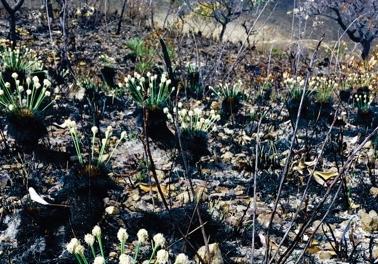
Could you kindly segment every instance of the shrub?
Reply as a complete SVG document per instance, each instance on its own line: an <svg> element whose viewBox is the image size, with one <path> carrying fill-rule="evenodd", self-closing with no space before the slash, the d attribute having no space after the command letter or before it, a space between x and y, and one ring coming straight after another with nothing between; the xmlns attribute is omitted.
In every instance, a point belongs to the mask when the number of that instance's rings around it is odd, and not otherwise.
<svg viewBox="0 0 378 264"><path fill-rule="evenodd" d="M128 49L132 52L128 55L136 62L135 69L136 71L142 74L152 69L153 63L153 59L156 53L154 49L147 46L147 45L144 40L143 40L139 38L133 38L128 41L126 45Z"/></svg>

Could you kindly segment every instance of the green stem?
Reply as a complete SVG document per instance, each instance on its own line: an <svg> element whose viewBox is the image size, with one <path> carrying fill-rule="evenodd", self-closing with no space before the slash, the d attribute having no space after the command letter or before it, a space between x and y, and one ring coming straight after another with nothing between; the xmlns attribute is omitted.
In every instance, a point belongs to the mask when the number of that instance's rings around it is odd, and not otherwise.
<svg viewBox="0 0 378 264"><path fill-rule="evenodd" d="M140 248L140 244L139 241L136 247L134 257L134 261L132 262L137 263L137 259L139 252Z"/></svg>
<svg viewBox="0 0 378 264"><path fill-rule="evenodd" d="M94 154L94 149L95 145L94 147L95 142L95 138L96 138L94 133L92 139L91 154L91 164L93 162Z"/></svg>
<svg viewBox="0 0 378 264"><path fill-rule="evenodd" d="M97 162L97 166L99 166L100 165L102 161L102 157L105 150L106 144L107 146L108 137L106 137L105 140L104 144L102 144L101 148Z"/></svg>
<svg viewBox="0 0 378 264"><path fill-rule="evenodd" d="M122 240L120 244L120 250L121 254L124 254L125 250L125 241Z"/></svg>
<svg viewBox="0 0 378 264"><path fill-rule="evenodd" d="M101 239L101 236L98 236L96 237L100 248L101 255L104 259L105 257L104 252Z"/></svg>
<svg viewBox="0 0 378 264"><path fill-rule="evenodd" d="M153 247L153 251L148 262L149 263L151 263L151 261L153 258L155 254L157 249L158 249L158 246L154 246L156 247Z"/></svg>
<svg viewBox="0 0 378 264"><path fill-rule="evenodd" d="M105 165L109 162L115 151L118 147L122 140L121 138L119 141L118 139L118 141L112 150L112 151L109 156L106 162L105 161Z"/></svg>
<svg viewBox="0 0 378 264"><path fill-rule="evenodd" d="M79 255L78 254L74 254L76 258L78 263L80 264L84 264L83 263Z"/></svg>
<svg viewBox="0 0 378 264"><path fill-rule="evenodd" d="M84 264L88 264L88 262L85 256L83 255L85 254L81 254L80 256L83 261Z"/></svg>
<svg viewBox="0 0 378 264"><path fill-rule="evenodd" d="M96 256L95 250L93 246L94 245L90 245L92 256L93 254L93 258L97 257Z"/></svg>

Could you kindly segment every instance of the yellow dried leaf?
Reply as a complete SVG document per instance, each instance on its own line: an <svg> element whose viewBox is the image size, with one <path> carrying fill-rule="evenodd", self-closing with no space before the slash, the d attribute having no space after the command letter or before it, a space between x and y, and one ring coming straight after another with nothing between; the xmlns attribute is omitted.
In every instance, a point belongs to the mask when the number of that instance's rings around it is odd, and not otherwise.
<svg viewBox="0 0 378 264"><path fill-rule="evenodd" d="M335 170L331 170L329 171L315 171L313 175L314 178L316 182L323 186L327 184L327 182L331 181L332 180L336 177L338 176L338 172L334 171Z"/></svg>
<svg viewBox="0 0 378 264"><path fill-rule="evenodd" d="M158 193L158 188L156 184L148 184L140 183L138 186L141 191L146 192L153 192ZM167 186L163 185L160 185L162 191L164 195L164 196L168 196L168 190Z"/></svg>
<svg viewBox="0 0 378 264"><path fill-rule="evenodd" d="M317 240L313 240L311 243L311 244L306 250L307 253L310 254L314 254L318 253L321 249L319 246L319 242Z"/></svg>

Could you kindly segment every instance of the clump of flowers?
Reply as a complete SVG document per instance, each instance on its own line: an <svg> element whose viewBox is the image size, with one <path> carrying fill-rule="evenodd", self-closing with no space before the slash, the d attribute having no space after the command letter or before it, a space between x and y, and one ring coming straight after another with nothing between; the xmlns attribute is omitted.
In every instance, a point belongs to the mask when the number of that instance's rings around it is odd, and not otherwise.
<svg viewBox="0 0 378 264"><path fill-rule="evenodd" d="M171 80L168 78L166 73L160 74L162 76L154 75L149 72L146 74L146 78L143 76L135 72L132 78L130 75L125 78L125 86L128 91L132 97L139 107L145 107L150 110L155 109L163 109L167 104L170 98L171 94L175 89L174 87L171 87Z"/></svg>
<svg viewBox="0 0 378 264"><path fill-rule="evenodd" d="M376 77L374 73L370 72L355 72L351 73L348 73L343 83L343 86L347 88L359 88L366 87L371 90L377 83Z"/></svg>
<svg viewBox="0 0 378 264"><path fill-rule="evenodd" d="M169 252L165 249L166 245L166 240L163 234L159 233L153 236L152 240L149 239L148 231L144 229L140 229L137 234L137 240L127 244L129 236L126 229L120 228L116 235L119 242L119 264L144 263L155 263L164 264L169 262ZM94 260L93 264L102 264L106 263L105 250L102 241L102 232L100 226L95 226L93 229L91 234L86 234L84 237L85 244L89 245L90 251L87 253L85 248L77 238L72 238L66 247L67 251L75 256L77 263L82 264L86 264L91 263L87 260L91 258ZM141 260L139 255L141 246L146 246L151 244L151 253L149 258L145 260ZM190 264L188 257L182 253L176 256L174 264ZM135 248L132 252L131 248Z"/></svg>
<svg viewBox="0 0 378 264"><path fill-rule="evenodd" d="M375 97L371 96L370 97L365 93L361 94L355 94L354 99L354 103L358 110L365 113L370 111L370 107L372 102L373 102L374 98Z"/></svg>
<svg viewBox="0 0 378 264"><path fill-rule="evenodd" d="M227 83L223 84L219 84L219 85L215 87L211 87L212 91L214 92L216 96L224 100L228 100L239 101L244 98L245 95L242 88L243 84L241 80L239 80L234 84Z"/></svg>
<svg viewBox="0 0 378 264"><path fill-rule="evenodd" d="M22 49L16 48L18 49L5 48L0 54L0 59L2 66L3 71L7 71L12 73L16 72L19 74L29 74L33 72L40 71L42 70L43 66L42 62L38 59L35 53L31 50L26 48Z"/></svg>
<svg viewBox="0 0 378 264"><path fill-rule="evenodd" d="M182 103L178 103L177 115L177 119L181 130L183 134L194 134L203 133L207 134L209 132L216 130L216 122L220 120L220 115L215 112L215 110L212 110L208 113L207 113L199 108L192 109L194 110L183 108ZM168 120L173 121L173 117L168 108L164 108L164 112L167 116ZM173 111L176 112L176 107Z"/></svg>
<svg viewBox="0 0 378 264"><path fill-rule="evenodd" d="M240 80L234 84L227 83L223 84L220 84L214 88L212 86L211 88L215 95L222 100L222 109L223 113L227 115L234 114L239 110L241 101L245 98L245 95L242 88L242 81Z"/></svg>
<svg viewBox="0 0 378 264"><path fill-rule="evenodd" d="M188 90L189 93L191 93L196 96L200 96L201 95L203 91L203 87L200 81L200 66L196 66L198 65L194 63L187 63L186 68L187 74L187 78L188 78L186 86Z"/></svg>
<svg viewBox="0 0 378 264"><path fill-rule="evenodd" d="M305 85L305 81L302 76L291 76L287 73L285 72L283 75L283 85L288 89L289 93L289 97L293 100L298 101L301 99L303 87Z"/></svg>
<svg viewBox="0 0 378 264"><path fill-rule="evenodd" d="M90 154L84 154L82 150L82 137L78 131L76 122L68 119L63 125L69 129L70 134L73 141L76 153L78 160L81 165L87 165L99 168L100 166L105 165L110 161L115 152L118 147L127 137L126 131L123 131L120 136L116 141L115 145L110 152L108 149L112 138L113 132L113 128L110 126L107 127L105 133L105 137L101 138L97 137L99 133L99 129L94 125L91 129L92 134L91 141L91 150Z"/></svg>
<svg viewBox="0 0 378 264"><path fill-rule="evenodd" d="M105 54L102 54L99 56L99 60L103 66L112 67L113 67L115 63L116 65L116 60L112 57L109 56Z"/></svg>
<svg viewBox="0 0 378 264"><path fill-rule="evenodd" d="M328 78L324 76L315 76L310 79L309 84L309 88L317 93L315 93L315 98L316 102L323 104L328 103L332 100L332 97L333 89L337 89L339 85L338 84L337 80L333 78Z"/></svg>
<svg viewBox="0 0 378 264"><path fill-rule="evenodd" d="M85 5L81 7L79 7L77 8L75 14L77 16L89 17L93 16L95 12L95 8L93 6Z"/></svg>
<svg viewBox="0 0 378 264"><path fill-rule="evenodd" d="M23 84L18 78L18 73L12 73L12 78L15 88L8 82L4 82L0 76L0 110L7 114L8 130L8 134L15 139L16 143L22 146L26 146L30 147L36 145L39 139L46 135L47 131L46 127L43 123L43 113L55 100L50 100L51 94L51 84L48 79L44 79L42 84L36 75L32 78L27 77L25 82Z"/></svg>
<svg viewBox="0 0 378 264"><path fill-rule="evenodd" d="M18 74L13 72L12 77L16 84L16 89L12 91L10 82L4 82L0 77L0 105L5 112L26 111L26 110L32 113L37 112L35 111L41 112L51 105L53 101L51 101L46 105L42 104L51 96L51 83L48 79L44 79L42 84L37 76L35 76L32 78L27 77L25 84L21 84L20 80L18 80Z"/></svg>

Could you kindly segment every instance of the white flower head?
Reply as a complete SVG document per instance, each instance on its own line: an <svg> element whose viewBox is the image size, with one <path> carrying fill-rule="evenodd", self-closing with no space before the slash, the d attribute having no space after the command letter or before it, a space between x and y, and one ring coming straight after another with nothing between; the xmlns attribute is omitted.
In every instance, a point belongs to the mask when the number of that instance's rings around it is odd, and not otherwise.
<svg viewBox="0 0 378 264"><path fill-rule="evenodd" d="M91 130L94 135L98 133L98 127L96 126L92 126Z"/></svg>
<svg viewBox="0 0 378 264"><path fill-rule="evenodd" d="M182 102L178 102L177 106L179 107L177 108L182 108L183 106Z"/></svg>
<svg viewBox="0 0 378 264"><path fill-rule="evenodd" d="M0 96L4 95L4 91L0 89Z"/></svg>
<svg viewBox="0 0 378 264"><path fill-rule="evenodd" d="M9 89L11 86L9 82L6 82L5 85L5 87Z"/></svg>
<svg viewBox="0 0 378 264"><path fill-rule="evenodd" d="M44 86L48 87L51 86L51 82L47 79L44 79L43 82Z"/></svg>
<svg viewBox="0 0 378 264"><path fill-rule="evenodd" d="M13 72L11 76L12 78L16 80L18 78L18 74L15 72Z"/></svg>
<svg viewBox="0 0 378 264"><path fill-rule="evenodd" d="M117 233L117 237L120 242L125 242L128 238L128 234L125 228L120 228L118 232Z"/></svg>
<svg viewBox="0 0 378 264"><path fill-rule="evenodd" d="M97 224L92 230L92 235L96 237L102 236L101 235L101 229Z"/></svg>
<svg viewBox="0 0 378 264"><path fill-rule="evenodd" d="M24 91L24 87L23 86L19 86L18 89L18 90L20 93Z"/></svg>
<svg viewBox="0 0 378 264"><path fill-rule="evenodd" d="M9 111L13 111L15 107L13 106L15 105L11 104L8 106Z"/></svg>
<svg viewBox="0 0 378 264"><path fill-rule="evenodd" d="M81 245L80 242L79 243L74 249L74 254L80 255L84 255L84 250L85 250L84 246Z"/></svg>
<svg viewBox="0 0 378 264"><path fill-rule="evenodd" d="M31 95L32 91L29 89L27 89L26 92L27 95Z"/></svg>
<svg viewBox="0 0 378 264"><path fill-rule="evenodd" d="M165 108L164 106L163 111L166 115L169 111L170 110L166 107Z"/></svg>
<svg viewBox="0 0 378 264"><path fill-rule="evenodd" d="M93 264L105 264L105 260L104 257L100 256L97 256L94 260Z"/></svg>
<svg viewBox="0 0 378 264"><path fill-rule="evenodd" d="M112 134L113 128L110 126L109 125L106 129L105 134L106 139L108 137Z"/></svg>
<svg viewBox="0 0 378 264"><path fill-rule="evenodd" d="M133 258L130 256L125 254L121 254L119 258L119 264L132 264L133 262Z"/></svg>
<svg viewBox="0 0 378 264"><path fill-rule="evenodd" d="M90 246L94 246L93 245L95 241L95 237L91 234L87 234L84 236L84 240L86 243L87 244Z"/></svg>
<svg viewBox="0 0 378 264"><path fill-rule="evenodd" d="M32 79L32 80L34 84L39 83L39 78L36 76L35 75Z"/></svg>
<svg viewBox="0 0 378 264"><path fill-rule="evenodd" d="M121 134L120 138L121 140L127 137L127 132L126 131L122 131Z"/></svg>
<svg viewBox="0 0 378 264"><path fill-rule="evenodd" d="M156 255L156 263L160 264L164 264L167 263L169 258L169 254L166 250L162 249L158 251Z"/></svg>
<svg viewBox="0 0 378 264"><path fill-rule="evenodd" d="M45 95L46 97L50 97L51 96L51 92L49 91L45 91Z"/></svg>
<svg viewBox="0 0 378 264"><path fill-rule="evenodd" d="M178 113L182 116L186 116L188 112L187 109L183 109Z"/></svg>
<svg viewBox="0 0 378 264"><path fill-rule="evenodd" d="M140 243L146 243L148 239L148 233L146 229L140 229L137 234L139 244Z"/></svg>
<svg viewBox="0 0 378 264"><path fill-rule="evenodd" d="M80 243L77 238L72 238L71 240L66 246L67 251L72 254L74 253L75 249Z"/></svg>
<svg viewBox="0 0 378 264"><path fill-rule="evenodd" d="M153 241L155 242L155 246L158 247L164 248L163 247L165 246L166 240L163 235L164 234L159 233L157 234L153 237Z"/></svg>
<svg viewBox="0 0 378 264"><path fill-rule="evenodd" d="M189 260L187 256L185 254L181 253L178 256L177 254L174 264L189 264Z"/></svg>

